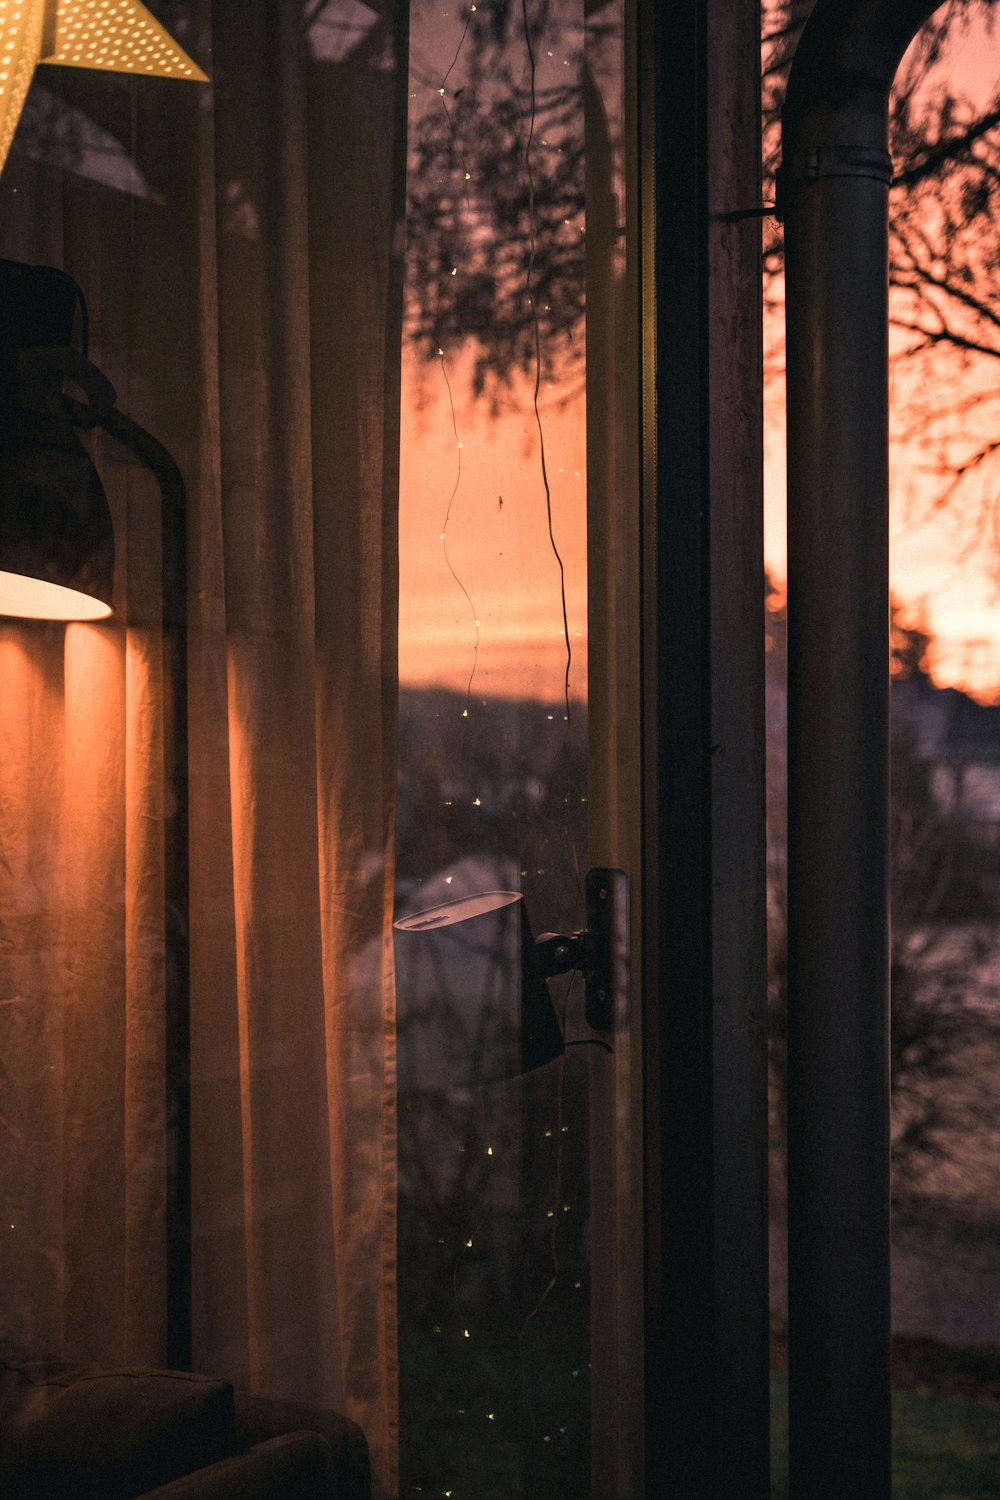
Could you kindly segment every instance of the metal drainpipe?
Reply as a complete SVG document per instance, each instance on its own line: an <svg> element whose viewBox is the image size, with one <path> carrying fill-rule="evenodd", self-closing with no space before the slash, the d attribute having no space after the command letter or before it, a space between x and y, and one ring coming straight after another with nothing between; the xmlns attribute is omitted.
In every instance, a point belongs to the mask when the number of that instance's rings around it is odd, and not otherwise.
<svg viewBox="0 0 1000 1500"><path fill-rule="evenodd" d="M779 210L785 222L788 422L789 841L788 1086L790 1495L796 1500L887 1500L891 1491L888 980L888 462L887 207L891 165L887 145L888 93L903 52L940 0L818 0L796 51L784 111Z"/></svg>

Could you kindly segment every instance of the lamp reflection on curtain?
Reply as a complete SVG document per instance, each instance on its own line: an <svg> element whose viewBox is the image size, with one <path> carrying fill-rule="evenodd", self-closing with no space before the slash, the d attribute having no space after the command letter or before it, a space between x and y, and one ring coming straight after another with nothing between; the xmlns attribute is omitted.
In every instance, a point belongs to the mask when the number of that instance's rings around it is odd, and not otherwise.
<svg viewBox="0 0 1000 1500"><path fill-rule="evenodd" d="M520 892L495 891L462 898L396 920L397 985L411 1017L418 1022L418 1058L413 1065L431 1080L448 1087L484 1084L517 1076L549 1063L563 1052L563 1039Z"/></svg>

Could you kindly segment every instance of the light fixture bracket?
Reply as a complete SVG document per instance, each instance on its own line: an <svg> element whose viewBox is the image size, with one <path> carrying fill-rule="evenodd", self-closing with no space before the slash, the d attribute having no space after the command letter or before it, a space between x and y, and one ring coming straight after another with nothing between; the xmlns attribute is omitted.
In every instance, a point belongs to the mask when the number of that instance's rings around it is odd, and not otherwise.
<svg viewBox="0 0 1000 1500"><path fill-rule="evenodd" d="M544 933L536 939L536 946L543 974L547 978L573 971L582 972L585 983L585 1012L588 1025L596 1031L613 1031L616 1025L616 997L624 997L627 972L627 929L628 883L626 873L617 869L598 867L587 872L585 884L586 926L573 934Z"/></svg>

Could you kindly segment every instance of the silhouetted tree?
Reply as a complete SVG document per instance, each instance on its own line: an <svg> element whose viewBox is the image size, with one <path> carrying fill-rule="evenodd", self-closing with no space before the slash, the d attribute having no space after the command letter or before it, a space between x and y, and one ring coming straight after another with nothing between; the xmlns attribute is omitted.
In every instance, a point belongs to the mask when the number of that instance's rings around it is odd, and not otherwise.
<svg viewBox="0 0 1000 1500"><path fill-rule="evenodd" d="M891 1051L894 1199L897 1211L909 1210L919 1197L929 1167L946 1159L985 1119L989 1105L954 1087L967 1068L970 1048L1000 1041L1000 1032L981 1002L987 998L977 972L998 944L995 905L996 855L957 809L942 804L934 785L934 765L922 755L908 717L894 706L891 728ZM769 979L771 1107L777 1192L782 1192L787 1030L785 751L780 716L784 707L785 609L783 597L767 579L765 628L772 723L768 762ZM928 696L935 693L927 668L932 639L923 621L909 619L895 602L891 612L890 649L895 682L916 683Z"/></svg>
<svg viewBox="0 0 1000 1500"><path fill-rule="evenodd" d="M972 29L994 38L997 0L950 0L922 30L897 77L890 104L890 144L896 169L890 199L890 273L895 442L921 451L926 468L939 479L929 503L932 511L948 507L961 552L970 551L985 538L993 546L994 566L1000 574L1000 515L998 511L1000 388L1000 68L995 70L992 93L973 100L948 69L948 48ZM813 0L764 0L763 77L765 200L773 201L774 172L780 155L780 110L794 49ZM782 371L783 262L781 228L770 220L764 231L765 303L768 309L768 370L773 375Z"/></svg>
<svg viewBox="0 0 1000 1500"><path fill-rule="evenodd" d="M613 69L621 28L596 5L581 26L580 10L560 0L535 0L525 10L518 0L490 0L454 24L453 50L434 59L433 71L415 54L415 78L425 91L411 112L411 164L407 226L408 301L407 326L412 342L429 363L463 343L474 350L474 390L497 404L517 373L533 374L539 357L546 377L557 365L561 385L580 380L584 347L586 173L594 170L598 135L602 162L612 162L619 147L617 111L604 108L600 81L604 67ZM610 195L615 185L607 181L599 190Z"/></svg>

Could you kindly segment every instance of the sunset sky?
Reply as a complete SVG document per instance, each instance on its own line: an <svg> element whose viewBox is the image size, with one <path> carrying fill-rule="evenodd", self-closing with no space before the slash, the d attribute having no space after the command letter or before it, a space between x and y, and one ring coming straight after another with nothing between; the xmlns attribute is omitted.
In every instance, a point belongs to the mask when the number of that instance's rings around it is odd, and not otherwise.
<svg viewBox="0 0 1000 1500"><path fill-rule="evenodd" d="M471 394L469 350L457 329L438 367L419 366L413 355L404 355L400 532L401 571L400 676L405 684L440 684L465 692L472 677L472 693L529 696L558 701L566 665L559 574L547 531L538 439L529 380L514 381L507 410L496 420ZM895 445L893 456L892 588L912 617L924 620L936 638L933 674L940 685L964 686L985 699L1000 697L1000 556L986 535L971 549L947 514L921 524L912 522L940 489L940 480L925 473L926 455ZM586 692L586 522L585 401L580 391L568 398L548 350L540 399L556 541L566 567L574 695ZM784 420L780 380L768 381L765 432L765 565L780 583L785 575ZM416 6L413 36L420 69L412 84L411 110L437 107L435 81L446 73L465 22L465 11ZM1000 47L981 31L956 38L947 61L951 77L977 102L994 98L1000 81ZM579 66L579 34L567 37L565 49ZM461 87L461 58L449 86ZM954 378L942 365L943 382Z"/></svg>
<svg viewBox="0 0 1000 1500"><path fill-rule="evenodd" d="M471 683L472 695L527 696L557 702L563 696L566 660L559 568L549 539L537 428L528 381L515 383L510 410L495 420L469 393L469 361L460 356L449 362L458 440L453 430L447 389L441 369L417 370L412 359L404 366L404 392L423 377L426 406L409 399L403 408L400 520L400 679L408 685L442 685L465 693ZM587 650L585 420L582 394L560 410L555 383L539 396L556 540L564 565L572 652L571 695L586 696Z"/></svg>
<svg viewBox="0 0 1000 1500"><path fill-rule="evenodd" d="M498 415L491 414L489 399L473 395L474 348L459 326L443 331L440 358L427 364L403 341L400 503L400 680L410 686L444 686L465 694L537 698L557 705L564 697L567 657L560 567L549 531L543 459L551 498L552 536L563 565L571 650L570 695L587 696L586 413L579 363L573 375L548 339L541 345L542 371L538 399L541 435L534 408L534 370L512 375ZM416 121L440 111L439 80L448 77L448 100L462 89L471 43L462 40L466 26L485 24L464 6L453 8L416 0L411 17L411 145ZM536 50L536 96L566 86L568 71L579 77L583 36L576 9L563 7L574 25L553 25ZM442 188L464 200L478 241L487 233L478 212L477 161L456 143ZM560 147L540 112L532 148L536 157ZM526 51L518 37L509 54L525 99L529 76ZM555 129L581 135L582 111ZM583 234L583 218L564 221L571 235ZM467 268L459 263L453 274L462 278Z"/></svg>
<svg viewBox="0 0 1000 1500"><path fill-rule="evenodd" d="M955 508L920 524L919 519L941 491L943 480L927 471L927 456L914 445L894 444L891 452L890 586L912 619L922 618L934 634L933 675L939 685L963 687L985 700L1000 699L1000 552L995 535L959 516ZM768 567L776 578L783 579L786 571L785 516L784 411L782 393L777 382L767 389L768 410L765 425L765 553ZM1000 32L991 36L981 26L953 36L944 63L950 82L984 113L1000 93ZM930 371L940 370L942 400L954 393L955 371L942 359L933 360ZM896 381L894 425L905 419L905 392ZM1000 375L991 370L991 383L996 389Z"/></svg>

